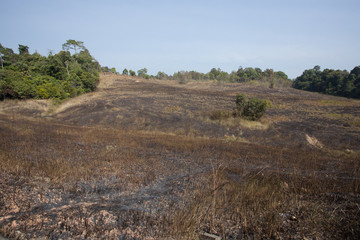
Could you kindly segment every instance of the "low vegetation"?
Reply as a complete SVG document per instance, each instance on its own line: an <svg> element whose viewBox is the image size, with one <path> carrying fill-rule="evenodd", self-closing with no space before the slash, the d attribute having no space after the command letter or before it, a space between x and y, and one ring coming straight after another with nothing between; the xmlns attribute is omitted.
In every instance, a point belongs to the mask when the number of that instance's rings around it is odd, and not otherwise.
<svg viewBox="0 0 360 240"><path fill-rule="evenodd" d="M267 109L272 105L270 101L257 98L250 98L250 100L246 94L238 94L236 97L236 107L233 111L227 110L216 110L211 112L209 117L213 120L222 120L227 119L232 117L237 118L242 118L247 120L256 121L260 119L264 114Z"/></svg>

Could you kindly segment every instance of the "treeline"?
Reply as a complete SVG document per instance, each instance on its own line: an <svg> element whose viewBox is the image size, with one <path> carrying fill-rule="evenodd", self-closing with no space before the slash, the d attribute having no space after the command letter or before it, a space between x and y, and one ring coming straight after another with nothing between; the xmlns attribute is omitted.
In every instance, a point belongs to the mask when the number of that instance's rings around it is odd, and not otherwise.
<svg viewBox="0 0 360 240"><path fill-rule="evenodd" d="M360 98L360 66L355 67L354 69L349 72L345 70L339 70L325 69L322 71L320 70L320 66L315 66L313 69L305 70L302 75L296 78L293 84L293 87L298 89L322 93L339 96L355 98Z"/></svg>
<svg viewBox="0 0 360 240"><path fill-rule="evenodd" d="M29 98L46 99L50 98L57 99L64 99L95 90L101 68L98 62L94 59L81 41L69 40L61 46L63 50L56 54L51 53L46 57L37 53L29 54L29 46L19 45L18 49L19 53L15 53L12 49L5 47L0 44L0 60L1 64L0 73L0 100L7 98L14 98L25 99Z"/></svg>
<svg viewBox="0 0 360 240"><path fill-rule="evenodd" d="M291 81L285 73L281 71L275 71L272 69L261 70L260 68L254 68L250 67L244 68L240 67L237 71L233 71L230 73L223 71L219 68L213 68L207 73L203 73L195 71L181 71L177 72L172 75L169 75L163 72L158 72L158 74L154 76L146 74L148 69L144 68L137 71L138 76L146 78L151 78L171 80L176 80L180 82L193 81L207 81L230 82L252 82L250 81L266 82L273 86L277 85L280 86L291 86ZM135 76L135 72L131 70L124 69L122 74Z"/></svg>

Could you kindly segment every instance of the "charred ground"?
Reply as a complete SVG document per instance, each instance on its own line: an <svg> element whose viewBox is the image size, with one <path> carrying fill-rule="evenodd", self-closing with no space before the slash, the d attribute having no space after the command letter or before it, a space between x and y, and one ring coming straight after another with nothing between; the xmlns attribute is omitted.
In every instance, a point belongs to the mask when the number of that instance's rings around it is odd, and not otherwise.
<svg viewBox="0 0 360 240"><path fill-rule="evenodd" d="M1 169L0 192L0 233L11 238L116 238L123 239L162 238L167 239L203 237L203 232L212 233L227 239L249 238L358 238L360 229L358 218L360 213L359 204L360 101L283 88L269 88L263 85L249 84L223 84L208 82L190 82L182 85L174 81L147 80L116 75L103 75L96 92L86 94L56 105L44 100L6 101L0 103L0 165ZM212 120L211 112L232 110L238 93L270 100L273 104L259 123L229 118Z"/></svg>

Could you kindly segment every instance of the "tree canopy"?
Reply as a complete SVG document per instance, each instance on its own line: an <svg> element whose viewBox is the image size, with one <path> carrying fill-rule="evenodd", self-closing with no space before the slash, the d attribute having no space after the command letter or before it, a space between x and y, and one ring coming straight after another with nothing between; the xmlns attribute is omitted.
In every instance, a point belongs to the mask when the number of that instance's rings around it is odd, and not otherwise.
<svg viewBox="0 0 360 240"><path fill-rule="evenodd" d="M312 69L305 70L301 76L297 77L293 84L294 88L310 91L323 93L333 95L355 98L360 98L360 66L355 67L350 73L346 70L342 70L324 69L322 72L320 66L316 66Z"/></svg>
<svg viewBox="0 0 360 240"><path fill-rule="evenodd" d="M56 54L51 53L46 57L36 53L30 54L28 46L19 44L19 54L14 53L12 49L4 47L0 44L1 61L0 78L0 99L11 98L18 98L22 99L29 98L48 99L46 98L64 99L95 90L99 75L100 65L91 55L81 41L69 40L63 46L63 50ZM71 54L69 50L74 50L74 54Z"/></svg>
<svg viewBox="0 0 360 240"><path fill-rule="evenodd" d="M230 73L223 71L219 68L213 68L207 73L202 73L194 71L180 71L173 74L169 76L164 73L160 72L154 78L163 79L169 79L181 81L193 80L198 81L204 81L209 80L221 82L249 82L254 81L268 83L272 85L287 86L291 86L291 81L285 73L281 71L276 72L272 69L261 70L260 68L253 68L249 67L245 68L240 67L237 71L233 71Z"/></svg>
<svg viewBox="0 0 360 240"><path fill-rule="evenodd" d="M70 39L66 41L67 42L63 44L62 47L64 51L74 50L76 56L78 54L77 52L78 50L82 51L86 50L86 49L83 42L82 41L78 41Z"/></svg>

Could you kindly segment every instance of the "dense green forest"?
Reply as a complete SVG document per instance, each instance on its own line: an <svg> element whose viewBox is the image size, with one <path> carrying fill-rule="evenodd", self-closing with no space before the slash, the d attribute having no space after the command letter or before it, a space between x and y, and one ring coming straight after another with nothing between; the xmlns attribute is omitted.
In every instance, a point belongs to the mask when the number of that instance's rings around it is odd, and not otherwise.
<svg viewBox="0 0 360 240"><path fill-rule="evenodd" d="M101 68L98 62L94 59L81 41L68 40L62 46L63 50L56 54L50 53L47 57L43 56L36 52L32 54L29 53L29 47L24 45L19 45L19 54L15 53L12 49L4 47L0 43L0 59L1 63L0 74L0 100L7 98L18 98L22 99L31 98L46 99L50 98L57 99L64 99L76 96L83 93L93 91L96 87L99 77L99 72Z"/></svg>
<svg viewBox="0 0 360 240"><path fill-rule="evenodd" d="M323 93L333 95L355 98L360 98L360 66L355 67L354 69L349 72L345 70L339 70L325 69L321 71L319 66L315 66L313 69L305 70L301 76L297 77L293 84L294 88L310 91Z"/></svg>

